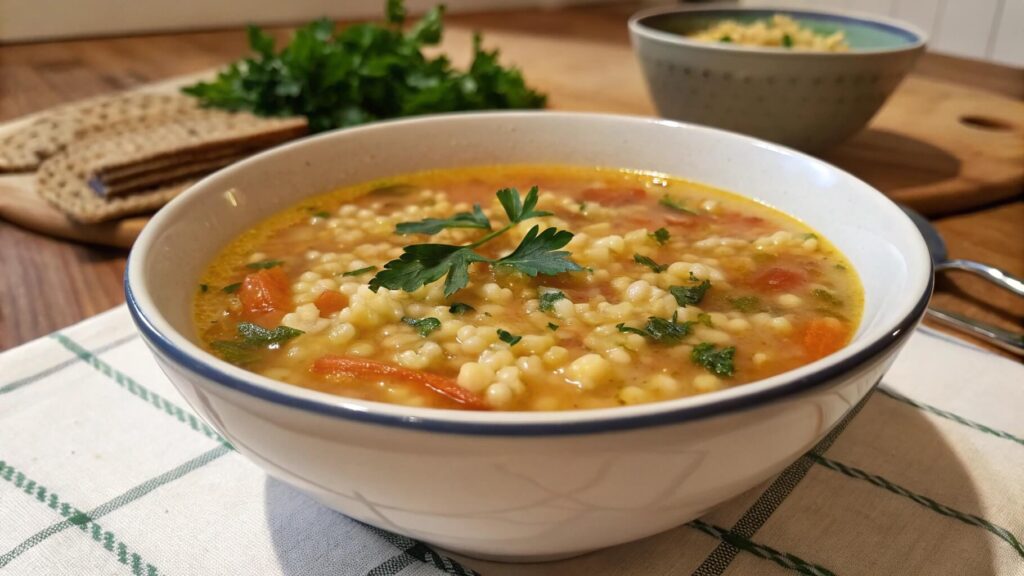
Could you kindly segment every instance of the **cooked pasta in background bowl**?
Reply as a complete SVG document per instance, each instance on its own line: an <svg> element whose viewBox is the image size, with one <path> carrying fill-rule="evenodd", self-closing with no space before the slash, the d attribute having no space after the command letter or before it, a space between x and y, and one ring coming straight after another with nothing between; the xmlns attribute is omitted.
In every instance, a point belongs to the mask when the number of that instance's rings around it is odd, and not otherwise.
<svg viewBox="0 0 1024 576"><path fill-rule="evenodd" d="M917 230L894 204L858 179L810 157L754 139L708 128L643 118L567 113L491 113L426 117L328 133L261 154L205 179L156 214L132 250L125 291L135 321L161 367L193 407L248 457L275 476L353 518L466 554L513 561L553 560L632 540L681 524L776 473L818 441L874 387L923 313L931 288L930 259Z"/></svg>
<svg viewBox="0 0 1024 576"><path fill-rule="evenodd" d="M890 18L829 9L796 9L697 7L663 7L640 12L629 20L630 37L658 112L666 118L694 122L744 133L807 151L820 151L840 143L865 127L915 63L926 44L926 34L913 25Z"/></svg>

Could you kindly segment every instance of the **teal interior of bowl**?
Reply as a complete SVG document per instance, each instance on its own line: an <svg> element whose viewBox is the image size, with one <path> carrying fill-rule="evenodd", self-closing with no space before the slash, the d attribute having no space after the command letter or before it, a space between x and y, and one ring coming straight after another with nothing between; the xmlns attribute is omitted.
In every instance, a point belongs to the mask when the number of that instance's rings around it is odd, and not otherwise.
<svg viewBox="0 0 1024 576"><path fill-rule="evenodd" d="M743 24L749 24L759 20L768 20L775 14L788 15L817 34L828 35L839 30L843 31L851 50L880 50L897 49L918 43L923 39L909 30L886 23L846 16L798 10L755 10L710 9L702 10L673 12L654 15L639 21L643 25L656 30L687 36L707 28L723 20L734 20Z"/></svg>

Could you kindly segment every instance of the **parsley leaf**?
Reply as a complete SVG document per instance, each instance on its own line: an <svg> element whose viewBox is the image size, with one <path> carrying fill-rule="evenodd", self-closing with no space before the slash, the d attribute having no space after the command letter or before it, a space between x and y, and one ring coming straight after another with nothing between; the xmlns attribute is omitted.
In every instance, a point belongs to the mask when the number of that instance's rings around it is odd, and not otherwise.
<svg viewBox="0 0 1024 576"><path fill-rule="evenodd" d="M227 285L222 288L221 287L221 291L228 294L232 294L237 292L240 288L242 283L241 282L237 282L232 284Z"/></svg>
<svg viewBox="0 0 1024 576"><path fill-rule="evenodd" d="M457 213L452 218L446 219L428 218L420 221L400 223L395 227L395 232L403 235L416 233L435 234L446 228L471 228L491 230L491 224L479 205L473 205L473 213L465 212Z"/></svg>
<svg viewBox="0 0 1024 576"><path fill-rule="evenodd" d="M257 27L249 28L249 41L253 54L226 67L213 79L188 86L182 91L197 98L203 106L233 110L246 110L261 116L306 116L310 131L316 132L379 120L419 114L471 110L544 107L546 97L527 86L518 68L501 66L497 52L483 49L478 35L474 37L471 63L466 71L456 70L445 55L424 54L423 49L438 44L443 33L443 6L435 7L403 32L407 12L401 0L386 0L385 24L356 24L337 31L332 21L322 18L296 30L290 42L278 51L272 38Z"/></svg>
<svg viewBox="0 0 1024 576"><path fill-rule="evenodd" d="M793 45L793 39L788 33L783 35L782 40L782 45L787 48L791 48Z"/></svg>
<svg viewBox="0 0 1024 576"><path fill-rule="evenodd" d="M649 233L648 236L652 238L660 245L665 245L669 241L670 237L670 233L666 228L662 227L654 231L653 233Z"/></svg>
<svg viewBox="0 0 1024 576"><path fill-rule="evenodd" d="M342 273L342 277L354 277L362 275L366 273L372 272L377 270L377 266L369 266L353 270Z"/></svg>
<svg viewBox="0 0 1024 576"><path fill-rule="evenodd" d="M658 264L650 258L639 254L634 254L634 262L647 267L657 273L665 271L669 266Z"/></svg>
<svg viewBox="0 0 1024 576"><path fill-rule="evenodd" d="M420 319L416 319L408 317L402 317L401 321L417 330L417 331L421 337L426 337L433 332L441 327L441 323L439 319L432 317L428 317Z"/></svg>
<svg viewBox="0 0 1024 576"><path fill-rule="evenodd" d="M209 285L204 283L200 283L202 284L199 284L199 291L202 293L207 293L209 289Z"/></svg>
<svg viewBox="0 0 1024 576"><path fill-rule="evenodd" d="M554 312L554 303L558 301L566 298L565 294L560 291L545 292L540 297L539 309L543 312Z"/></svg>
<svg viewBox="0 0 1024 576"><path fill-rule="evenodd" d="M812 290L811 294L816 298L831 306L841 306L844 302L831 292L825 289L817 288Z"/></svg>
<svg viewBox="0 0 1024 576"><path fill-rule="evenodd" d="M475 308L470 305L460 302L454 302L449 308L449 312L452 314L464 314L475 310Z"/></svg>
<svg viewBox="0 0 1024 576"><path fill-rule="evenodd" d="M552 331L556 331L561 327L558 325L550 322L548 323L547 324L547 328Z"/></svg>
<svg viewBox="0 0 1024 576"><path fill-rule="evenodd" d="M691 358L693 362L703 367L710 372L716 375L729 377L733 375L734 371L734 365L733 361L735 352L735 347L728 347L717 351L714 345L707 342L703 342L694 347L691 353Z"/></svg>
<svg viewBox="0 0 1024 576"><path fill-rule="evenodd" d="M512 334L500 328L496 330L500 340L507 343L511 346L513 346L519 342L522 338L522 336Z"/></svg>
<svg viewBox="0 0 1024 576"><path fill-rule="evenodd" d="M707 292L712 286L710 281L706 279L694 286L670 286L668 290L675 299L678 305L684 307L690 305L697 305L702 301Z"/></svg>
<svg viewBox="0 0 1024 576"><path fill-rule="evenodd" d="M256 270L273 268L282 265L284 262L281 260L272 259L270 260L266 260L254 262L246 264L246 267L250 269Z"/></svg>
<svg viewBox="0 0 1024 576"><path fill-rule="evenodd" d="M518 223L526 219L551 215L551 212L534 210L539 198L539 190L537 186L533 186L528 192L524 200L521 200L518 190L514 188L506 188L498 191L497 196L511 223Z"/></svg>
<svg viewBox="0 0 1024 576"><path fill-rule="evenodd" d="M497 260L496 264L509 266L531 277L535 277L539 274L548 275L554 275L565 272L579 271L583 269L571 259L569 251L561 251L557 249L563 247L574 237L572 233L554 228L548 228L538 234L539 226L533 226L528 232L519 245L511 254Z"/></svg>
<svg viewBox="0 0 1024 576"><path fill-rule="evenodd" d="M761 300L755 296L740 296L742 297L728 298L728 302L736 309L742 312L753 312L761 310Z"/></svg>
<svg viewBox="0 0 1024 576"><path fill-rule="evenodd" d="M660 198L658 202L661 205L678 212L693 215L697 215L697 213L685 207L684 203L680 200L678 200L668 194Z"/></svg>
<svg viewBox="0 0 1024 576"><path fill-rule="evenodd" d="M243 342L255 345L271 345L281 343L296 337L304 333L303 331L282 325L270 330L253 323L247 322L243 322L238 324L237 330Z"/></svg>
<svg viewBox="0 0 1024 576"><path fill-rule="evenodd" d="M710 315L702 312L698 314L697 322L707 327L712 328L714 327L712 320Z"/></svg>
<svg viewBox="0 0 1024 576"><path fill-rule="evenodd" d="M670 320L656 317L649 317L646 325L642 328L629 327L622 322L615 327L621 332L638 334L657 343L672 345L677 344L692 331L693 322L678 322L678 312L675 312Z"/></svg>
<svg viewBox="0 0 1024 576"><path fill-rule="evenodd" d="M258 348L252 345L242 342L226 340L218 340L210 343L211 348L223 359L233 364L240 365L247 365L259 359Z"/></svg>
<svg viewBox="0 0 1024 576"><path fill-rule="evenodd" d="M476 262L490 262L491 260L478 254L468 247L438 244L420 244L405 247L399 259L390 261L369 282L369 288L375 292L382 287L412 292L445 276L444 293L447 298L468 284L468 266Z"/></svg>

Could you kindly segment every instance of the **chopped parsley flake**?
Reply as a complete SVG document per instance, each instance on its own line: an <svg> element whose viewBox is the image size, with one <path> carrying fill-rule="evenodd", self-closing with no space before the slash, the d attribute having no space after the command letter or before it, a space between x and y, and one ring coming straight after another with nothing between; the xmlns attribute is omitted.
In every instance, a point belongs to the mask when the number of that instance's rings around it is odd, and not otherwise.
<svg viewBox="0 0 1024 576"><path fill-rule="evenodd" d="M668 290L675 299L678 305L684 307L691 305L696 305L701 302L712 285L710 281L706 279L693 286L670 286ZM691 275L691 280L696 280L696 278Z"/></svg>
<svg viewBox="0 0 1024 576"><path fill-rule="evenodd" d="M648 236L652 238L660 245L665 245L669 241L670 237L670 233L666 228L662 227L654 231L653 233L649 233Z"/></svg>
<svg viewBox="0 0 1024 576"><path fill-rule="evenodd" d="M497 333L500 340L507 343L511 346L513 346L519 342L522 338L522 336L512 334L502 329L497 329Z"/></svg>
<svg viewBox="0 0 1024 576"><path fill-rule="evenodd" d="M729 347L719 350L712 344L707 342L703 342L694 347L691 353L691 358L693 362L703 367L710 372L718 376L732 377L734 371L734 365L733 361L735 352L735 347Z"/></svg>
<svg viewBox="0 0 1024 576"><path fill-rule="evenodd" d="M669 319L654 317L649 317L646 325L642 328L634 328L621 323L616 326L620 332L640 335L656 343L672 345L680 343L683 338L690 334L694 322L678 322L678 311Z"/></svg>
<svg viewBox="0 0 1024 576"><path fill-rule="evenodd" d="M712 328L714 327L711 317L708 313L699 313L697 318L697 322L707 327Z"/></svg>
<svg viewBox="0 0 1024 576"><path fill-rule="evenodd" d="M286 326L279 326L271 330L250 322L242 322L237 325L238 336L237 340L221 340L212 342L211 347L224 359L234 364L242 365L250 363L258 359L258 353L259 348L277 349L279 345L304 333L303 331Z"/></svg>
<svg viewBox="0 0 1024 576"><path fill-rule="evenodd" d="M236 292L240 289L242 282L237 282L232 284L226 285L220 290L225 293L232 294Z"/></svg>
<svg viewBox="0 0 1024 576"><path fill-rule="evenodd" d="M816 298L828 304L828 305L837 307L842 305L844 302L829 291L821 288L817 288L812 290L811 294Z"/></svg>
<svg viewBox="0 0 1024 576"><path fill-rule="evenodd" d="M663 206L678 212L693 215L697 215L697 213L685 207L684 203L680 200L676 199L670 195L665 195L660 198L658 203Z"/></svg>
<svg viewBox="0 0 1024 576"><path fill-rule="evenodd" d="M733 308L742 312L754 312L761 309L761 300L755 296L742 296L735 298L729 298L728 301Z"/></svg>
<svg viewBox="0 0 1024 576"><path fill-rule="evenodd" d="M452 314L464 314L475 310L475 308L465 303L459 302L454 302L449 308L449 312Z"/></svg>
<svg viewBox="0 0 1024 576"><path fill-rule="evenodd" d="M401 321L417 330L420 336L425 337L429 336L430 334L441 327L441 323L439 319L432 317L428 317L420 319L416 319L408 317L403 317Z"/></svg>
<svg viewBox="0 0 1024 576"><path fill-rule="evenodd" d="M247 268L255 270L268 269L276 267L282 265L284 262L281 260L272 259L270 260L266 260L254 262L246 264Z"/></svg>
<svg viewBox="0 0 1024 576"><path fill-rule="evenodd" d="M201 293L207 293L209 289L209 285L204 283L200 283L202 284L199 284L199 289Z"/></svg>
<svg viewBox="0 0 1024 576"><path fill-rule="evenodd" d="M669 266L659 264L650 258L639 254L634 254L634 262L649 268L656 273L660 273L666 270Z"/></svg>
<svg viewBox="0 0 1024 576"><path fill-rule="evenodd" d="M552 331L556 331L561 327L558 325L550 322L548 323L547 324L547 328Z"/></svg>
<svg viewBox="0 0 1024 576"><path fill-rule="evenodd" d="M541 311L550 313L554 311L554 303L558 301L566 298L564 293L560 291L553 291L551 292L547 292L542 295L541 294L539 308Z"/></svg>

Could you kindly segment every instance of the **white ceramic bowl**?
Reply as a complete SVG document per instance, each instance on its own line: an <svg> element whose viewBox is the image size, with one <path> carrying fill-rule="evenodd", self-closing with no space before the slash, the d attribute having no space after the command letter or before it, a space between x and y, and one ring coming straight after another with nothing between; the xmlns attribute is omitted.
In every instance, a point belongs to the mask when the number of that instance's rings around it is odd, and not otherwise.
<svg viewBox="0 0 1024 576"><path fill-rule="evenodd" d="M376 124L312 137L253 157L202 180L160 211L147 226L133 248L126 277L128 303L137 325L160 365L191 405L239 450L273 476L360 521L470 555L507 560L541 560L568 556L648 536L688 521L779 472L815 444L876 384L921 316L931 289L931 265L924 242L909 219L891 202L867 184L827 164L791 150L725 131L646 118L588 114L530 112L447 115ZM638 406L571 412L470 412L406 407L344 398L280 383L231 365L202 350L189 311L201 270L225 243L264 218L308 196L358 182L424 169L498 163L551 163L632 168L677 175L754 197L808 222L842 249L861 274L867 298L863 321L851 345L825 359L769 379L700 396Z"/></svg>
<svg viewBox="0 0 1024 576"><path fill-rule="evenodd" d="M912 25L888 18L835 10L809 10L723 7L668 7L639 12L629 20L630 35L658 113L667 118L704 124L744 133L808 151L819 151L844 141L867 124L911 68L927 42L925 33ZM840 28L845 31L852 50L842 53L813 52L693 40L685 36L722 19L752 20L768 18L777 13L789 15L808 26L827 31Z"/></svg>

